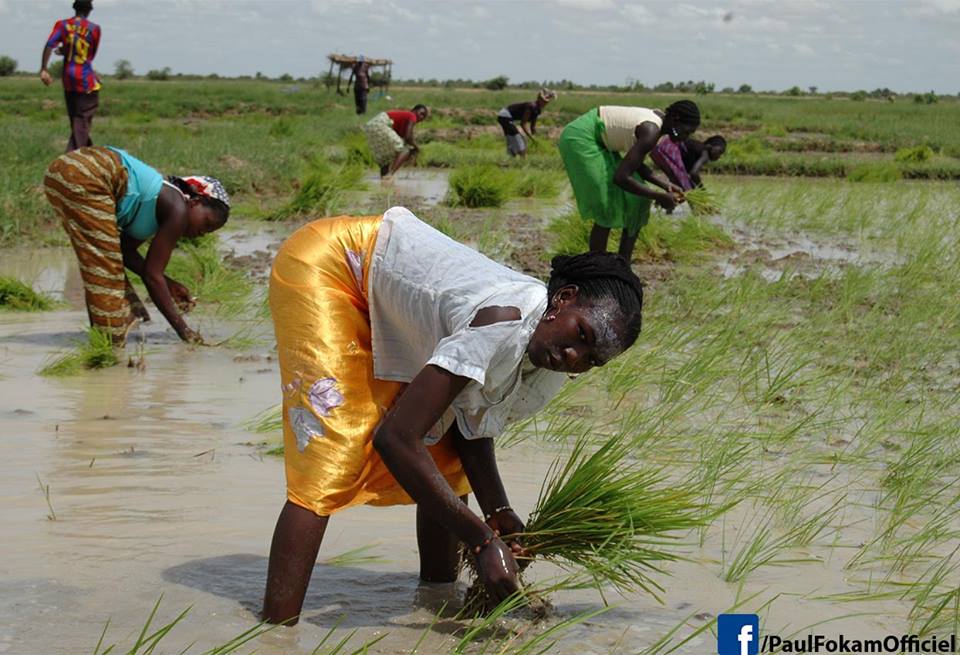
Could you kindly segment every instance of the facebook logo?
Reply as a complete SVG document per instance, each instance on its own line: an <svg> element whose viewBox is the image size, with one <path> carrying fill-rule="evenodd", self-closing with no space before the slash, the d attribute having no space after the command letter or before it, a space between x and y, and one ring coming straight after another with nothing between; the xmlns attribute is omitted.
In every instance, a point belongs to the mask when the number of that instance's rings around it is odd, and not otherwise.
<svg viewBox="0 0 960 655"><path fill-rule="evenodd" d="M759 619L757 614L720 614L717 622L718 638L717 650L719 655L757 655L759 648Z"/></svg>

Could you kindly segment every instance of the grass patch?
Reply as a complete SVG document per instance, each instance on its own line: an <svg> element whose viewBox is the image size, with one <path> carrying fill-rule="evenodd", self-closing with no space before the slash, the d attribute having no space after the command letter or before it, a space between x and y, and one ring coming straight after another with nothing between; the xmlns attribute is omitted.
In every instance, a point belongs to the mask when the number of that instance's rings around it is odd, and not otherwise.
<svg viewBox="0 0 960 655"><path fill-rule="evenodd" d="M15 278L6 276L0 276L0 310L29 311L44 311L52 309L55 305L54 300L45 294L36 292L32 287Z"/></svg>
<svg viewBox="0 0 960 655"><path fill-rule="evenodd" d="M876 163L868 163L859 165L851 169L846 176L849 181L856 182L879 183L888 183L897 181L903 178L903 174L900 168L896 164L889 162L878 162Z"/></svg>
<svg viewBox="0 0 960 655"><path fill-rule="evenodd" d="M716 215L721 213L721 206L720 201L717 195L705 187L697 187L686 192L684 196L694 215Z"/></svg>
<svg viewBox="0 0 960 655"><path fill-rule="evenodd" d="M473 208L486 207L500 207L508 197L511 184L507 172L492 166L472 166L465 168L459 168L449 176L449 185L451 192L450 204Z"/></svg>
<svg viewBox="0 0 960 655"><path fill-rule="evenodd" d="M91 370L107 368L118 365L119 361L116 350L113 345L111 336L107 333L92 326L86 330L86 341L78 341L75 347L65 352L54 356L38 370L38 374L50 377L61 377L75 375L85 370Z"/></svg>
<svg viewBox="0 0 960 655"><path fill-rule="evenodd" d="M281 220L297 215L316 213L323 215L335 213L344 200L344 196L347 191L361 189L364 171L360 163L350 162L334 167L317 158L312 158L308 163L307 171L301 179L293 198L285 205L269 217L270 220Z"/></svg>
<svg viewBox="0 0 960 655"><path fill-rule="evenodd" d="M252 289L252 285L241 272L227 267L223 263L222 257L217 248L219 241L216 233L211 233L195 239L180 239L166 270L167 275L187 286L201 304L216 304L228 312L233 313L244 306Z"/></svg>
<svg viewBox="0 0 960 655"><path fill-rule="evenodd" d="M894 158L897 163L922 163L931 160L935 155L933 149L926 145L920 145L918 146L898 149L895 154Z"/></svg>

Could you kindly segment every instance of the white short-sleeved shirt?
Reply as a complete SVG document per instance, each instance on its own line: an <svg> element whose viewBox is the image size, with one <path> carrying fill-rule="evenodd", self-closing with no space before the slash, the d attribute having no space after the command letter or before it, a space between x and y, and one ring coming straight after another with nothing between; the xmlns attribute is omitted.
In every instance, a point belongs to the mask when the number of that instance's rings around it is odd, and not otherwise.
<svg viewBox="0 0 960 655"><path fill-rule="evenodd" d="M651 122L661 128L663 119L653 109L625 106L600 106L598 110L600 118L604 125L603 140L608 150L625 154L636 142L635 130L638 125L644 122Z"/></svg>
<svg viewBox="0 0 960 655"><path fill-rule="evenodd" d="M564 374L534 367L526 356L526 349L535 328L547 306L547 293L544 283L503 266L426 225L405 208L395 207L385 212L370 264L368 288L375 378L409 383L428 363L470 379L442 419L425 438L429 444L438 441L455 419L462 435L469 439L499 436L510 422L532 415L551 399L566 380ZM517 307L522 318L480 327L469 326L479 310L491 306Z"/></svg>

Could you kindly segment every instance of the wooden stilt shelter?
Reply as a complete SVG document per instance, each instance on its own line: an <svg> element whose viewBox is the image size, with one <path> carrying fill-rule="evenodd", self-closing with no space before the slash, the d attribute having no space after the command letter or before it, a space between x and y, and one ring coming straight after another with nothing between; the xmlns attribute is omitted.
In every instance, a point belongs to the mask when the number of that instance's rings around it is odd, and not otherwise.
<svg viewBox="0 0 960 655"><path fill-rule="evenodd" d="M342 95L349 90L349 83L345 90L341 90L341 82L345 72L348 78L353 66L360 61L360 57L340 54L329 54L330 68L324 84L328 91L333 85L333 81L335 76L337 93ZM371 88L380 87L380 94L387 94L392 74L392 60L371 58L364 57L364 61L368 64L370 71L369 79ZM333 72L336 67L336 73Z"/></svg>

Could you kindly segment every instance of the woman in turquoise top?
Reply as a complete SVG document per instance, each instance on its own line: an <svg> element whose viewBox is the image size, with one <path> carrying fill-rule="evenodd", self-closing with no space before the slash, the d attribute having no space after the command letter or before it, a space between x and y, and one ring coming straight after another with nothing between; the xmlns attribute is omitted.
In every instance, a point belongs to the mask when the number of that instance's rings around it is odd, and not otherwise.
<svg viewBox="0 0 960 655"><path fill-rule="evenodd" d="M149 320L149 316L127 278L125 268L141 277L153 302L181 338L189 342L202 342L200 335L189 327L180 312L192 308L193 298L185 286L163 274L180 237L197 237L219 229L226 223L229 213L229 198L220 182L213 178L199 176L163 178L156 170L120 149L103 147L87 147L65 154L55 160L47 170L44 181L45 194L61 218L78 258L91 325L112 334L115 344L122 345L130 326L138 319ZM138 249L144 241L153 238L144 258Z"/></svg>

